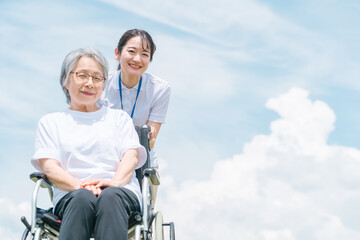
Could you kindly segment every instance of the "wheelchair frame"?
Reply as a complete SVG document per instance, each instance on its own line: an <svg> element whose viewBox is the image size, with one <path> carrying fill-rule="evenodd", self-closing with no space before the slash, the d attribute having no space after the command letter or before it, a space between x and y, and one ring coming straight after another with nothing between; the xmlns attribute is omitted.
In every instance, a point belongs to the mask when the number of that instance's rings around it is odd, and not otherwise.
<svg viewBox="0 0 360 240"><path fill-rule="evenodd" d="M139 181L142 193L142 205L143 203L142 213L135 213L129 220L128 239L143 240L164 240L164 226L169 227L169 240L175 240L175 228L173 222L167 223L163 223L163 217L161 212L159 211L155 213L153 204L155 199L154 186L160 185L160 180L158 172L156 168L150 168L149 149L149 133L151 129L149 125L144 125L140 127L136 126L135 128L139 136L140 144L144 146L147 152L147 160L143 167L136 170L136 176ZM37 207L37 203L38 193L40 188L47 188L48 190L51 201L53 200L53 185L44 173L35 172L30 175L30 179L36 183L32 196L30 225L25 216L21 216L21 220L26 227L21 239L26 240L30 239L33 240L58 240L59 232L61 221L52 212L52 208L45 210Z"/></svg>

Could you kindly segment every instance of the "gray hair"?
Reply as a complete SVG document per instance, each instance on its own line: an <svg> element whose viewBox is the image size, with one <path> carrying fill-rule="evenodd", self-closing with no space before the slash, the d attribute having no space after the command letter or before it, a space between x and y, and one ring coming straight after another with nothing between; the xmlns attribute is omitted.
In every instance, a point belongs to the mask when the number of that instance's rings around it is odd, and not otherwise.
<svg viewBox="0 0 360 240"><path fill-rule="evenodd" d="M92 58L99 63L102 67L103 72L105 79L106 79L104 84L106 84L108 76L108 63L104 56L103 55L99 50L92 48L79 48L81 49L74 50L69 53L65 58L62 65L61 69L60 78L60 83L63 90L66 96L66 100L69 105L71 100L68 90L65 87L68 81L70 73L76 66L78 62L81 57L86 56Z"/></svg>

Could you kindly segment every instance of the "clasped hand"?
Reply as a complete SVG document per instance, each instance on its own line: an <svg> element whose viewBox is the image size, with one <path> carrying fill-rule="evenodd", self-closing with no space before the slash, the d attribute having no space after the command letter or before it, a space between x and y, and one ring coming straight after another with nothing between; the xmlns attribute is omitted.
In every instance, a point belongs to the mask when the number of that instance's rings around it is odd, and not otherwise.
<svg viewBox="0 0 360 240"><path fill-rule="evenodd" d="M80 188L86 189L92 192L97 196L100 195L100 194L104 188L111 187L119 187L119 184L113 180L95 179L85 179L87 180L82 180L80 183Z"/></svg>

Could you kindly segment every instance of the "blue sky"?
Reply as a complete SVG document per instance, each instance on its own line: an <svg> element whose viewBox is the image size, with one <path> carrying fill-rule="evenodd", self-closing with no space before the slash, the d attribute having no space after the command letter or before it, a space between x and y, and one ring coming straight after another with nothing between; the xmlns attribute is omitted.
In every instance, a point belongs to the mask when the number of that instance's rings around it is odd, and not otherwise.
<svg viewBox="0 0 360 240"><path fill-rule="evenodd" d="M65 54L76 48L90 46L100 49L108 59L112 69L116 68L114 49L122 33L131 28L145 29L152 35L158 47L148 71L168 81L172 87L172 95L166 124L162 127L157 145L161 168L162 184L159 193L158 208L163 210L165 219L176 221L178 236L182 239L219 239L241 234L246 239L359 239L360 229L356 224L360 209L356 204L360 199L358 170L360 157L359 149L360 117L355 105L359 101L360 53L360 3L354 0L344 1L255 1L251 0L195 1L186 0L177 2L161 0L117 1L12 1L0 0L0 65L1 79L0 98L3 103L0 109L0 150L1 191L0 202L10 206L0 210L0 239L18 239L23 229L19 221L20 215L29 215L29 203L33 185L27 177L33 170L29 160L32 154L37 121L46 113L63 110L67 106L58 81L60 67ZM45 193L40 201L46 206L47 200ZM214 229L211 234L203 229Z"/></svg>

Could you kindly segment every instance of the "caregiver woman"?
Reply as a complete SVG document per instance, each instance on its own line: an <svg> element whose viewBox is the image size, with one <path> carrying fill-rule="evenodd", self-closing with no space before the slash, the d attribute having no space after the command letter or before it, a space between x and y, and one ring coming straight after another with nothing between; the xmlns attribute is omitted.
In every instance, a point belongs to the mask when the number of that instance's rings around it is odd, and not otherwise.
<svg viewBox="0 0 360 240"><path fill-rule="evenodd" d="M107 85L104 90L101 98L100 105L104 105L111 108L122 109L128 113L133 120L134 125L139 126L146 124L151 125L150 142L150 159L152 167L158 167L158 160L153 147L162 124L165 123L165 119L168 107L170 95L170 88L167 82L149 73L145 73L156 49L156 46L151 37L145 30L132 29L124 33L120 39L115 50L115 59L119 61L118 71L110 72Z"/></svg>

